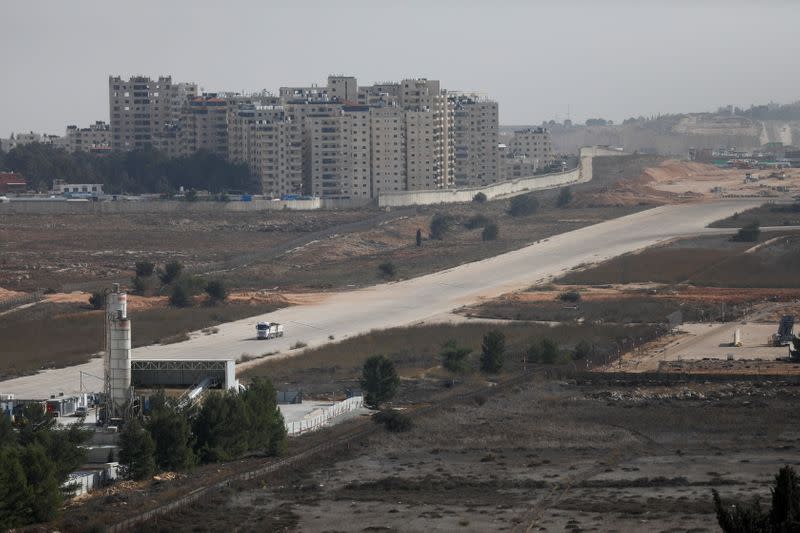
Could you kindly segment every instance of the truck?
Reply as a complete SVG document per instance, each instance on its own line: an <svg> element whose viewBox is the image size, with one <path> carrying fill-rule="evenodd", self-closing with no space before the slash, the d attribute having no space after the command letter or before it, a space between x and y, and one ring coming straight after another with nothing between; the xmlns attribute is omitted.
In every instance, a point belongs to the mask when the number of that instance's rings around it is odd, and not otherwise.
<svg viewBox="0 0 800 533"><path fill-rule="evenodd" d="M257 338L258 340L266 339L272 339L278 337L282 337L284 333L283 324L266 322L260 322L256 324Z"/></svg>

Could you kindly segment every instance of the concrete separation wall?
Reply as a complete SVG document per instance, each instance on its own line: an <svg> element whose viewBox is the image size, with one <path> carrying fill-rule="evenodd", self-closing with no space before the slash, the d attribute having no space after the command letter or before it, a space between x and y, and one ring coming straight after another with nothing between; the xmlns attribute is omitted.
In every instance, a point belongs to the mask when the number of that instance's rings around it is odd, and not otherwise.
<svg viewBox="0 0 800 533"><path fill-rule="evenodd" d="M274 201L270 200L256 199L248 202L238 201L221 202L209 201L149 200L133 201L124 200L112 201L69 202L62 200L25 200L0 203L0 214L80 214L84 213L99 214L186 213L252 212L289 210L294 211L304 211L324 209L346 209L363 207L375 203L368 199L329 199L313 198L306 200Z"/></svg>
<svg viewBox="0 0 800 533"><path fill-rule="evenodd" d="M306 200L277 201L257 199L248 202L236 201L224 202L163 200L76 202L49 199L35 200L16 200L0 203L0 214L78 214L82 213L109 214L172 213L178 215L184 213L251 212L293 210L303 211L323 209L350 209L375 205L375 200L365 199L329 199L314 198ZM477 193L483 192L489 200L586 182L592 180L592 157L626 155L620 151L601 147L581 148L579 168L564 172L520 178L476 188L394 192L379 195L377 202L378 207L397 207L446 203L470 202Z"/></svg>
<svg viewBox="0 0 800 533"><path fill-rule="evenodd" d="M579 166L575 169L561 173L557 173L521 178L493 184L483 187L459 189L443 189L419 191L407 191L381 194L378 199L378 206L383 207L396 207L416 205L428 205L446 203L471 202L476 194L481 193L485 194L488 200L555 188L586 182L592 180L592 157L625 155L622 151L615 150L602 147L581 148Z"/></svg>

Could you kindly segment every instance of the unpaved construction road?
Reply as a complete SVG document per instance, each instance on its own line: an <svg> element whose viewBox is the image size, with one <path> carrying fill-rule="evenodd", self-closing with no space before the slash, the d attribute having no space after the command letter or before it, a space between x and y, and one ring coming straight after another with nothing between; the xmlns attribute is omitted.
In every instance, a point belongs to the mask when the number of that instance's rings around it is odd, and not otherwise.
<svg viewBox="0 0 800 533"><path fill-rule="evenodd" d="M256 356L275 351L271 358L294 355L301 352L301 348L291 349L297 342L312 347L373 330L412 324L459 307L543 282L579 265L597 262L677 237L708 232L721 232L705 228L712 222L760 205L760 200L730 200L724 201L663 206L558 235L518 250L444 271L400 282L383 284L355 291L334 293L316 303L290 307L268 314L221 325L217 334L209 335L197 333L187 342L134 349L134 359L211 359L240 358L244 355ZM81 372L102 376L102 360L95 359L83 365L53 370L0 383L0 392L16 394L20 398L45 397L50 394L79 392ZM284 323L286 335L282 338L265 341L255 341L255 323L262 320ZM99 390L101 386L97 379L84 374L84 389ZM131 328L136 335L136 323Z"/></svg>

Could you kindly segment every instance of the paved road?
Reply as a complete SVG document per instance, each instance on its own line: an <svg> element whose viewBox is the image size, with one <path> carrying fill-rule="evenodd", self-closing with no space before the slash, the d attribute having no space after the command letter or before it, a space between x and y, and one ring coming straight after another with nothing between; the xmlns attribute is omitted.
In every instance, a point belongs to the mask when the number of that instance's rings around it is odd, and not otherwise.
<svg viewBox="0 0 800 533"><path fill-rule="evenodd" d="M298 340L312 347L328 343L331 335L336 340L378 329L412 324L459 307L543 282L573 267L606 259L676 237L701 233L719 233L720 230L704 229L707 224L761 204L761 199L663 206L555 236L513 252L402 282L383 284L358 290L333 294L318 303L285 308L269 314L220 325L218 333L213 335L193 334L189 341L163 346L158 345L134 349L133 358L140 359L239 358L244 354L259 355L269 352L279 352L277 356L290 356L301 351L289 349ZM83 365L49 371L0 383L0 392L17 394L20 398L38 397L58 392L73 393L79 390L79 371L102 376L102 361L98 359ZM286 335L282 338L265 341L254 340L255 323L261 320L276 321L285 324ZM102 386L97 379L84 377L84 387L98 391ZM131 326L135 335L136 323Z"/></svg>

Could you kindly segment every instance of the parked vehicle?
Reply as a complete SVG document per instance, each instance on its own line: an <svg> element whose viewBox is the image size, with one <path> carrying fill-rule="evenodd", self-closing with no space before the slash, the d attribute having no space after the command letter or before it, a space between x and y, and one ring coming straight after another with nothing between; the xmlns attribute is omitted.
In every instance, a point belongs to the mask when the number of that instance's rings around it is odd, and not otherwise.
<svg viewBox="0 0 800 533"><path fill-rule="evenodd" d="M257 339L261 340L264 339L270 339L278 337L282 337L284 332L283 325L278 323L260 322L256 325Z"/></svg>

